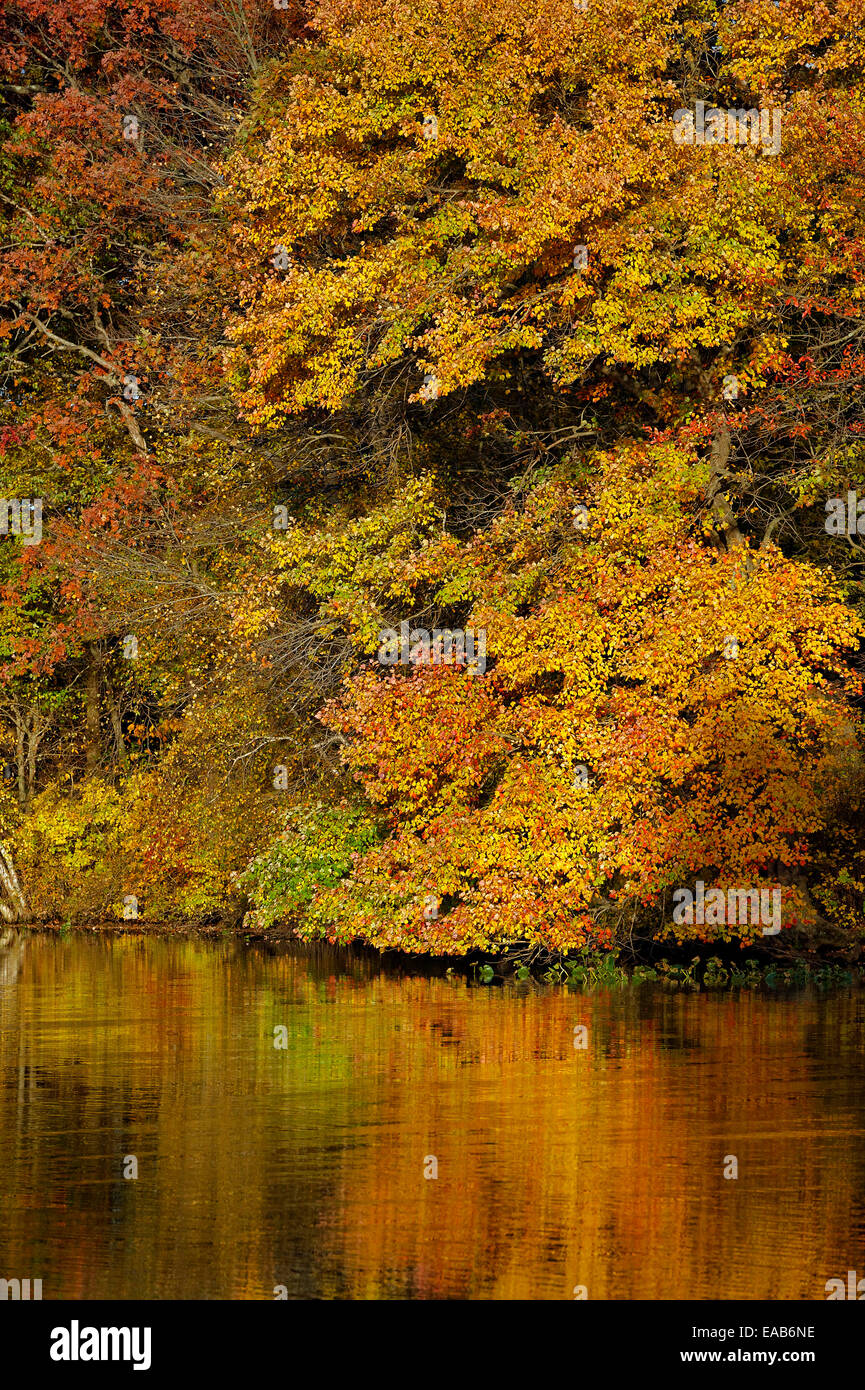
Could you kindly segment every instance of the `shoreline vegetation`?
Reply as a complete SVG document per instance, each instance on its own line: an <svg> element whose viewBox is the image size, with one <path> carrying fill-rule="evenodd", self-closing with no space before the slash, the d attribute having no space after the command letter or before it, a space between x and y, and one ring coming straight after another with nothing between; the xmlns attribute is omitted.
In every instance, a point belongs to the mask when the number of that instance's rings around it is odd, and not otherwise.
<svg viewBox="0 0 865 1390"><path fill-rule="evenodd" d="M564 0L357 0L7 1L0 28L0 921L215 924L254 940L283 936L493 971L601 979L623 970L735 978L752 956L766 976L857 969L865 941L865 185L865 39L854 7L768 2L622 0L614 13Z"/></svg>
<svg viewBox="0 0 865 1390"><path fill-rule="evenodd" d="M688 991L765 988L771 990L865 986L865 961L821 957L811 950L806 958L787 947L771 954L753 947L693 955L685 948L663 952L654 941L626 951L601 952L585 949L568 956L552 957L536 950L513 951L501 956L421 956L396 949L385 952L358 945L335 947L323 942L307 943L291 928L277 927L248 931L224 921L189 923L104 920L96 923L37 923L5 928L0 934L0 951L29 935L57 935L64 939L78 935L132 936L238 942L270 949L301 946L310 957L325 951L347 961L363 959L374 968L408 974L459 976L477 984L531 983L587 990L648 985Z"/></svg>

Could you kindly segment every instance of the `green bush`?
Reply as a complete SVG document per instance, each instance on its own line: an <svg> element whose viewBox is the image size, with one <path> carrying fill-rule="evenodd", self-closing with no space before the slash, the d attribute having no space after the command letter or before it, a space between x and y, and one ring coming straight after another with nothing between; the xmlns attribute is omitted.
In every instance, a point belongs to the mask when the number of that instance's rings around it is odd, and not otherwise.
<svg viewBox="0 0 865 1390"><path fill-rule="evenodd" d="M266 928L277 922L293 922L309 908L320 889L334 887L351 869L354 855L363 853L381 840L375 825L364 811L344 804L329 806L320 803L309 807L296 808L278 840L254 859L237 879L237 886L247 893L254 905L251 920L254 925Z"/></svg>

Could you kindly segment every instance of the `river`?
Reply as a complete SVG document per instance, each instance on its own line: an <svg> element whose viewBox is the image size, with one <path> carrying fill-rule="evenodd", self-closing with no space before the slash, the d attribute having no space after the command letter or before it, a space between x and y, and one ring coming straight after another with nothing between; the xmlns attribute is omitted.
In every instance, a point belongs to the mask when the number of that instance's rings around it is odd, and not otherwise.
<svg viewBox="0 0 865 1390"><path fill-rule="evenodd" d="M29 935L0 956L0 1277L42 1278L44 1299L139 1299L408 1298L593 1299L826 1299L825 1281L865 1267L865 994L860 989L671 993L655 984L584 994L530 982L487 985L431 968L392 967L349 953L206 940L79 933Z"/></svg>

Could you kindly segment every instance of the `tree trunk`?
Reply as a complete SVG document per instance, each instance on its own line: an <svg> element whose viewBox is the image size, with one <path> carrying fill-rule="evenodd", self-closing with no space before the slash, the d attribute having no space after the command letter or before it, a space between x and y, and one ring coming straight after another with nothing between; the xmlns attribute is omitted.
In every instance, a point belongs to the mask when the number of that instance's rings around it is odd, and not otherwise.
<svg viewBox="0 0 865 1390"><path fill-rule="evenodd" d="M723 534L728 551L740 547L744 544L744 539L723 489L728 475L728 465L731 449L731 434L728 424L721 425L713 439L710 456L711 472L708 493L708 499L711 504L717 530Z"/></svg>
<svg viewBox="0 0 865 1390"><path fill-rule="evenodd" d="M701 363L698 355L695 351L692 355L696 368L693 383L694 392L702 401L707 409L718 413L719 419L713 436L710 453L710 474L706 497L714 518L716 531L722 536L725 548L729 551L745 546L745 538L740 529L726 493L726 486L730 478L729 465L732 443L732 433L723 400L718 399L717 390L710 376ZM746 567L750 570L751 564L746 548Z"/></svg>
<svg viewBox="0 0 865 1390"><path fill-rule="evenodd" d="M15 713L16 747L16 758L19 806L25 807L27 800L27 786L26 739L25 716L21 708L17 707Z"/></svg>
<svg viewBox="0 0 865 1390"><path fill-rule="evenodd" d="M4 844L0 843L0 889L5 890L6 900L0 895L0 915L6 922L25 922L30 920L30 913L21 890L10 852Z"/></svg>
<svg viewBox="0 0 865 1390"><path fill-rule="evenodd" d="M119 702L112 700L110 702L110 716L117 757L122 766L127 763L127 752L123 735Z"/></svg>
<svg viewBox="0 0 865 1390"><path fill-rule="evenodd" d="M37 770L37 757L40 744L44 735L46 724L42 718L38 709L33 709L30 714L27 733L28 737L27 754L27 792L25 808L29 808L35 791Z"/></svg>
<svg viewBox="0 0 865 1390"><path fill-rule="evenodd" d="M85 648L88 659L85 686L86 759L87 772L91 774L98 770L100 762L100 714L99 701L102 658L98 642L92 641L87 643Z"/></svg>

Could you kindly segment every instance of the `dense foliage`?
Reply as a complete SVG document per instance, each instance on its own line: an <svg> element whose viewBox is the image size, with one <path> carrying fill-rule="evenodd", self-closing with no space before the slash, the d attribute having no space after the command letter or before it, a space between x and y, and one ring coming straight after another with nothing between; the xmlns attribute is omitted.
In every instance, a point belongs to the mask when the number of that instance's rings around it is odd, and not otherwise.
<svg viewBox="0 0 865 1390"><path fill-rule="evenodd" d="M42 499L41 536L10 520L0 548L1 911L5 917L129 916L285 922L303 934L441 954L514 949L554 954L657 937L760 940L762 923L674 913L677 889L781 889L785 940L857 953L865 925L861 657L864 576L856 506L865 492L865 240L865 35L861 0L620 0L602 7L565 0L321 0L10 0L0 23L0 492L5 500Z"/></svg>

